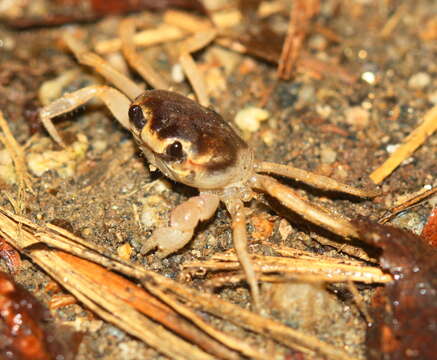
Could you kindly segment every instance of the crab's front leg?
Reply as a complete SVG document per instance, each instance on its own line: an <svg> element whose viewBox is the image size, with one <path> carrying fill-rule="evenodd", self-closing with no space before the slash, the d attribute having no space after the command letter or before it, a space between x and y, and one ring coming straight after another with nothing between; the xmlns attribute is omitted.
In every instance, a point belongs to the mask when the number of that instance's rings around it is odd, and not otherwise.
<svg viewBox="0 0 437 360"><path fill-rule="evenodd" d="M307 220L332 232L345 238L357 237L357 231L350 221L344 218L337 216L335 217L326 210L320 207L313 206L301 198L293 191L273 178L263 175L255 175L251 180L251 186L262 191L266 192L273 197L277 199L284 205Z"/></svg>
<svg viewBox="0 0 437 360"><path fill-rule="evenodd" d="M119 91L111 87L105 86L92 85L64 95L60 98L54 101L40 110L40 117L42 123L52 138L60 145L65 146L63 141L53 124L52 119L58 116L71 111L81 106L94 97L101 99L110 110L114 116L120 123L123 127L128 128L129 124L128 111L130 103L129 99Z"/></svg>
<svg viewBox="0 0 437 360"><path fill-rule="evenodd" d="M160 257L165 257L179 250L189 242L193 235L195 228L200 221L206 220L213 216L219 204L220 200L218 196L210 194L203 194L191 198L176 207L171 214L169 226L156 229L141 250L142 253L146 253L158 247L157 255Z"/></svg>
<svg viewBox="0 0 437 360"><path fill-rule="evenodd" d="M225 198L223 200L232 218L233 241L236 252L244 272L252 294L255 310L259 312L261 309L261 304L258 284L256 274L252 263L248 253L247 239L246 222L245 209L241 200L233 198Z"/></svg>

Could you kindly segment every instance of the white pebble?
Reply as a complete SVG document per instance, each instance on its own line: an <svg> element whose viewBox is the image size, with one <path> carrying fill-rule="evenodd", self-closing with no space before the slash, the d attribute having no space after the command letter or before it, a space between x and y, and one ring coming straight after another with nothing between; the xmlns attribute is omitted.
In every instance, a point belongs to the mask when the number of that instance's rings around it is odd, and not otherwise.
<svg viewBox="0 0 437 360"><path fill-rule="evenodd" d="M332 108L328 105L317 105L315 111L316 109L317 114L321 116L324 119L328 118L330 116L332 112Z"/></svg>
<svg viewBox="0 0 437 360"><path fill-rule="evenodd" d="M267 120L270 115L268 111L260 108L252 107L247 107L247 108L240 110L236 115L234 120L236 124L241 130L245 131L254 132L258 130L261 122Z"/></svg>
<svg viewBox="0 0 437 360"><path fill-rule="evenodd" d="M420 72L418 73L417 73L412 76L411 77L408 82L408 85L410 88L419 90L423 89L429 85L431 81L430 75L424 72Z"/></svg>
<svg viewBox="0 0 437 360"><path fill-rule="evenodd" d="M386 146L386 151L390 154L394 152L400 145L398 144L390 144Z"/></svg>
<svg viewBox="0 0 437 360"><path fill-rule="evenodd" d="M183 71L182 66L179 64L174 64L171 70L171 76L173 81L177 83L182 83L185 79L185 75Z"/></svg>
<svg viewBox="0 0 437 360"><path fill-rule="evenodd" d="M367 127L369 123L369 112L365 109L361 107L357 106L353 107L351 107L347 109L346 109L345 113L346 123L347 123L359 129L362 129Z"/></svg>
<svg viewBox="0 0 437 360"><path fill-rule="evenodd" d="M368 72L364 72L361 76L361 79L365 81L369 84L374 84L376 79L376 77L374 73L372 72L366 71Z"/></svg>
<svg viewBox="0 0 437 360"><path fill-rule="evenodd" d="M337 154L332 148L325 146L323 146L321 150L321 155L320 153L322 163L327 164L331 164L335 162Z"/></svg>

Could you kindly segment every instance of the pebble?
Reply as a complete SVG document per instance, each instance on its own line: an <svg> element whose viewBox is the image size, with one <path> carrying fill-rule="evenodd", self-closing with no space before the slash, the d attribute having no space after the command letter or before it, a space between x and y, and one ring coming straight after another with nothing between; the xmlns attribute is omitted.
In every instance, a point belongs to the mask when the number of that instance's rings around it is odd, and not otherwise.
<svg viewBox="0 0 437 360"><path fill-rule="evenodd" d="M420 235L425 224L426 219L422 217L419 214L409 211L398 214L392 221L393 226L394 225L411 231L417 235Z"/></svg>
<svg viewBox="0 0 437 360"><path fill-rule="evenodd" d="M120 258L126 261L130 260L133 250L129 243L125 243L123 244L117 248L117 253Z"/></svg>
<svg viewBox="0 0 437 360"><path fill-rule="evenodd" d="M278 230L282 240L285 241L291 233L292 233L293 229L286 219L281 219L279 225Z"/></svg>
<svg viewBox="0 0 437 360"><path fill-rule="evenodd" d="M431 79L430 75L424 72L419 72L410 77L410 78L408 82L408 86L413 89L419 90L423 89L429 85L431 81Z"/></svg>
<svg viewBox="0 0 437 360"><path fill-rule="evenodd" d="M316 111L318 115L322 117L323 119L327 119L332 113L332 108L328 105L317 105L316 107Z"/></svg>
<svg viewBox="0 0 437 360"><path fill-rule="evenodd" d="M275 143L276 137L274 133L274 132L269 129L265 129L267 130L262 131L260 135L263 141L267 146L271 146Z"/></svg>
<svg viewBox="0 0 437 360"><path fill-rule="evenodd" d="M92 145L94 151L99 154L103 152L107 149L108 145L108 142L104 140L97 140L93 142Z"/></svg>
<svg viewBox="0 0 437 360"><path fill-rule="evenodd" d="M182 83L184 80L185 82L185 75L183 71L182 66L179 64L175 64L171 69L171 76L173 81L177 83Z"/></svg>
<svg viewBox="0 0 437 360"><path fill-rule="evenodd" d="M52 170L56 171L61 178L67 178L74 175L77 164L84 159L89 146L87 137L82 134L77 134L77 141L76 141L65 149L57 151L47 150L41 153L33 152L31 147L30 153L27 156L27 164L31 172L38 177L47 171Z"/></svg>
<svg viewBox="0 0 437 360"><path fill-rule="evenodd" d="M234 120L236 124L241 130L246 131L253 132L257 131L260 127L260 123L268 119L270 115L268 111L261 108L253 107L248 107L239 111L236 115Z"/></svg>
<svg viewBox="0 0 437 360"><path fill-rule="evenodd" d="M168 204L165 199L161 196L157 195L152 195L147 197L144 202L143 207L140 218L141 218L141 222L145 229L148 229L159 224L160 220L161 220L160 213L168 209Z"/></svg>
<svg viewBox="0 0 437 360"><path fill-rule="evenodd" d="M362 72L361 79L365 81L369 84L374 84L376 80L376 76L373 72L367 71L363 73Z"/></svg>
<svg viewBox="0 0 437 360"><path fill-rule="evenodd" d="M357 128L357 129L361 129L366 128L369 124L369 111L359 106L354 106L356 107L351 107L345 110L345 117L346 123Z"/></svg>
<svg viewBox="0 0 437 360"><path fill-rule="evenodd" d="M322 146L320 155L321 159L321 162L325 164L331 164L335 162L336 160L337 153L331 148L327 146Z"/></svg>

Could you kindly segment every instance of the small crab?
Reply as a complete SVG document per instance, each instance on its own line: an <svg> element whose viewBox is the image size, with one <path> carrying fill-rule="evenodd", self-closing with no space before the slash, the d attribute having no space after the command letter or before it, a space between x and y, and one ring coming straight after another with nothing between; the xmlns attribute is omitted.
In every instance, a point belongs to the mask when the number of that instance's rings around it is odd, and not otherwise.
<svg viewBox="0 0 437 360"><path fill-rule="evenodd" d="M156 229L143 248L146 252L158 248L157 254L164 257L177 251L189 242L198 223L213 216L220 202L224 203L232 218L232 225L234 246L250 287L255 307L260 309L260 298L256 274L248 254L245 210L244 203L254 198L254 189L268 194L277 199L284 205L307 220L345 238L357 237L356 229L347 219L331 214L326 210L312 205L298 196L295 192L272 177L262 174L268 173L294 179L324 190L341 192L360 197L371 197L374 193L342 184L332 179L289 166L255 160L253 150L218 113L180 94L164 89L144 90L113 68L97 55L89 51L73 37L66 35L66 42L80 63L91 66L118 89L102 85L89 86L63 96L40 110L41 121L49 133L56 142L63 146L63 142L52 122L54 117L75 109L94 97L102 100L122 126L130 130L148 161L170 179L198 189L200 193L179 205L172 211L168 226ZM129 63L151 84L158 88L166 86L147 64L142 64L131 41L136 26L131 18L121 22L120 35L123 45L123 52ZM196 92L198 88L190 76L195 68L187 66L185 70ZM184 62L190 64L189 51L181 52ZM191 42L190 49L196 48Z"/></svg>

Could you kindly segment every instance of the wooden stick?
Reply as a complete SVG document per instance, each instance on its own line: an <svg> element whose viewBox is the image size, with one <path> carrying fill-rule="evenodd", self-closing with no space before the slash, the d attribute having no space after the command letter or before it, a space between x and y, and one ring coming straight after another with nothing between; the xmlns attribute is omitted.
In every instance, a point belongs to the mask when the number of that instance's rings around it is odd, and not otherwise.
<svg viewBox="0 0 437 360"><path fill-rule="evenodd" d="M148 272L140 267L123 263L108 255L103 255L99 248L70 233L64 229L51 225L49 229L41 227L23 217L14 214L0 207L0 234L9 243L21 252L23 252L85 305L101 317L117 326L173 359L238 359L238 354L219 342L211 338L201 330L169 307L133 283L106 269L111 268L138 278L144 277ZM104 264L104 267L56 249L49 249L44 243L73 252L82 257ZM174 334L182 336L189 341L180 338ZM192 342L200 347L193 346Z"/></svg>
<svg viewBox="0 0 437 360"><path fill-rule="evenodd" d="M426 139L434 133L437 129L437 104L425 114L423 122L406 138L403 144L398 147L382 165L370 174L371 180L376 184L380 183L389 175L420 146L424 143Z"/></svg>
<svg viewBox="0 0 437 360"><path fill-rule="evenodd" d="M326 282L339 282L356 281L366 283L387 283L393 280L391 276L382 272L379 268L375 267L365 266L361 264L348 262L347 260L341 261L337 261L340 259L321 258L315 254L312 258L305 258L296 257L292 258L258 255L252 255L251 259L257 272L263 275L275 273L283 274L284 278L291 276L298 278L301 276L305 277L312 276L319 281ZM183 268L191 273L197 273L199 269L206 271L235 271L240 269L240 265L236 256L228 253L224 257L219 254L214 256L211 260L203 261L198 261L184 264Z"/></svg>

